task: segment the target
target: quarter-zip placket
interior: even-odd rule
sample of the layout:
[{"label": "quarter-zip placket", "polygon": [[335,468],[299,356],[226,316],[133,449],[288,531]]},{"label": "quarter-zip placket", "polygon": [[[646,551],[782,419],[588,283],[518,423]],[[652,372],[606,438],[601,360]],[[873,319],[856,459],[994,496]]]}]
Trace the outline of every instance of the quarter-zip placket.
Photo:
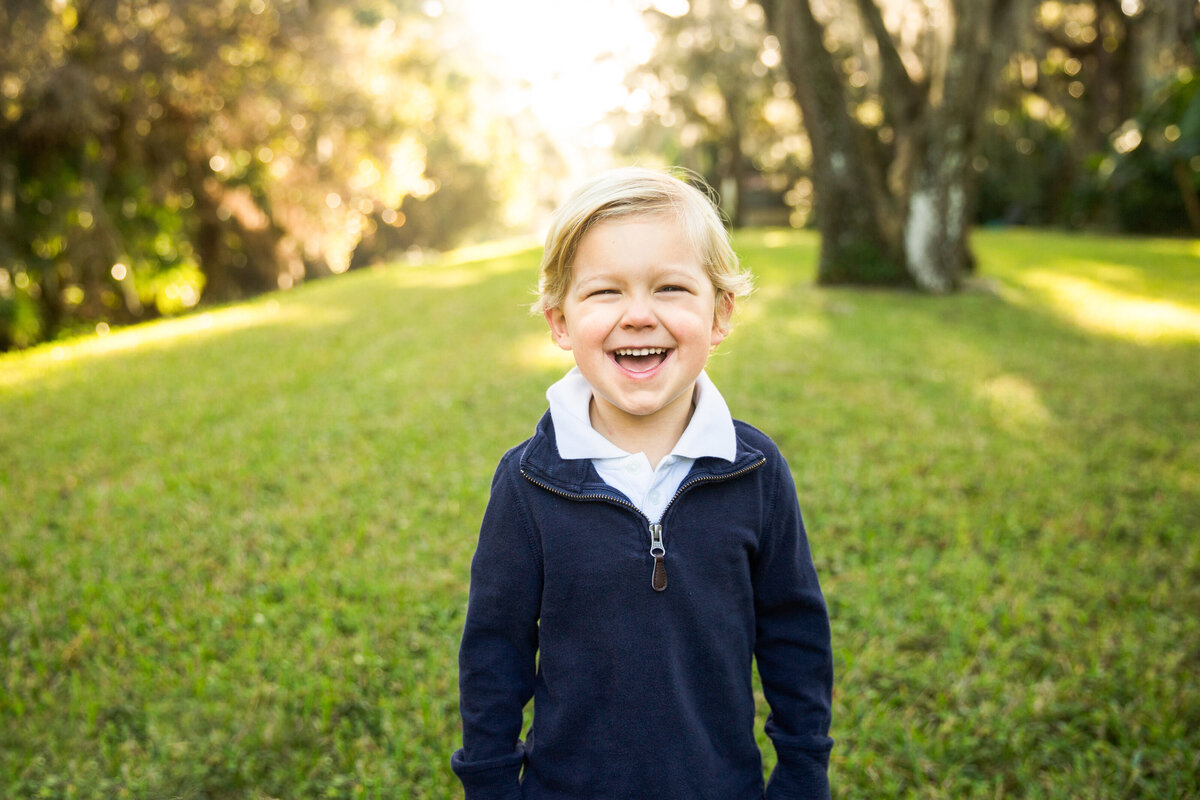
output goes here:
[{"label": "quarter-zip placket", "polygon": [[[634,504],[617,496],[603,493],[573,493],[552,486],[529,475],[526,470],[521,469],[521,474],[533,484],[552,493],[568,499],[583,501],[598,501],[607,502],[631,509],[647,522],[650,538],[650,554],[653,560],[651,586],[654,591],[661,592],[667,588],[667,578],[665,560],[666,552],[663,527],[661,523],[654,523]],[[667,513],[682,494],[693,486],[705,482],[716,482],[736,478],[762,466],[766,460],[764,456],[757,461],[731,473],[715,475],[700,475],[684,480],[663,510],[662,519],[666,518]]]}]

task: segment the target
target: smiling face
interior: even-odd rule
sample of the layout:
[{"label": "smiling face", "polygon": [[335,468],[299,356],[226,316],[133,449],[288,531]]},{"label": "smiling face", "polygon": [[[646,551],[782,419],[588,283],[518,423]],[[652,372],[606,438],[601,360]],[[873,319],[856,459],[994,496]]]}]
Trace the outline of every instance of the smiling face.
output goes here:
[{"label": "smiling face", "polygon": [[[580,370],[593,388],[593,424],[603,434],[635,434],[639,430],[669,430],[680,436],[690,415],[693,387],[711,351],[726,335],[718,320],[717,290],[679,224],[667,215],[620,217],[596,224],[581,240],[572,263],[571,281],[562,305],[545,311],[553,336],[561,348],[571,351]],[[721,302],[721,320],[727,319],[730,300]]]}]

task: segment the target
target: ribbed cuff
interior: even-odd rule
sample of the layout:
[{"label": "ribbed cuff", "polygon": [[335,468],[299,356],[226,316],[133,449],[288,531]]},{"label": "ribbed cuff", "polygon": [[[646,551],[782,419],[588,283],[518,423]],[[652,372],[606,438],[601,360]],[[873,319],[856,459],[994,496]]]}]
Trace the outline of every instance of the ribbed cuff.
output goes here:
[{"label": "ribbed cuff", "polygon": [[831,794],[827,770],[814,763],[811,768],[791,769],[778,766],[772,773],[767,785],[765,795],[766,800],[830,800]]},{"label": "ribbed cuff", "polygon": [[451,756],[451,767],[464,786],[466,800],[522,800],[522,792],[520,784],[520,775],[524,760],[524,749],[518,744],[516,751],[510,755],[474,762],[465,761],[464,751],[459,749]]},{"label": "ribbed cuff", "polygon": [[765,795],[766,800],[830,800],[831,793],[828,775],[828,766],[832,740],[826,736],[789,737],[781,734],[774,726],[769,724],[768,734],[773,741],[778,759],[767,785]]}]

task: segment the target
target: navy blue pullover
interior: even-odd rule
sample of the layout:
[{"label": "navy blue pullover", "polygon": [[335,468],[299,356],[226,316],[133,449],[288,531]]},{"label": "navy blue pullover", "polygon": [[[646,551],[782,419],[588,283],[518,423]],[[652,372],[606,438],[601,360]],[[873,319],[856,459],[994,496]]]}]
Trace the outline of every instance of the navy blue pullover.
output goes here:
[{"label": "navy blue pullover", "polygon": [[[507,453],[496,471],[472,566],[468,609],[459,658],[463,746],[450,760],[470,800],[587,800],[598,799],[826,800],[832,675],[829,624],[788,467],[769,437],[737,420],[736,461],[698,458],[660,521],[666,588],[653,588],[652,525],[628,499],[600,479],[590,461],[560,459],[548,412],[531,438]],[[755,740],[752,659],[756,659],[770,713],[766,727],[779,761],[764,791],[761,756]],[[533,698],[534,721],[523,743],[520,739],[523,707]]]}]

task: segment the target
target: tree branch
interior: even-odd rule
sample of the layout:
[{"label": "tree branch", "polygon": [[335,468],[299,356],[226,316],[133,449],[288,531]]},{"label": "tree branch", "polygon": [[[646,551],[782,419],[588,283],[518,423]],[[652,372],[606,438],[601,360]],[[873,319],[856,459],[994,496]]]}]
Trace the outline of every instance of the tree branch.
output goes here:
[{"label": "tree branch", "polygon": [[878,6],[875,0],[855,0],[859,11],[878,46],[881,63],[881,77],[880,94],[889,109],[901,124],[907,123],[914,118],[926,100],[928,84],[917,84],[912,79],[903,63],[891,34],[887,29]]}]

